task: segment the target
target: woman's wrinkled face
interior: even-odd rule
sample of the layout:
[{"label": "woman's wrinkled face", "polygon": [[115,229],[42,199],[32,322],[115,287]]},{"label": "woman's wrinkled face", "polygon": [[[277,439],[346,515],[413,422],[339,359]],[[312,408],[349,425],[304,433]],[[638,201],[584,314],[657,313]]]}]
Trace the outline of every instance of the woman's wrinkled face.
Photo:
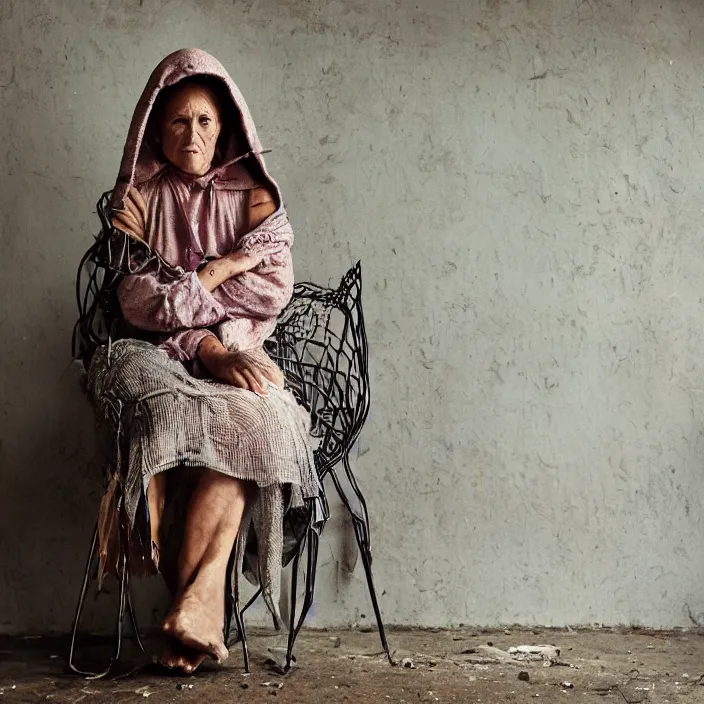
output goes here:
[{"label": "woman's wrinkled face", "polygon": [[172,164],[184,172],[199,176],[205,174],[211,167],[221,129],[221,118],[216,97],[208,87],[190,84],[177,89],[169,99],[165,107],[161,132],[161,144],[164,155]]}]

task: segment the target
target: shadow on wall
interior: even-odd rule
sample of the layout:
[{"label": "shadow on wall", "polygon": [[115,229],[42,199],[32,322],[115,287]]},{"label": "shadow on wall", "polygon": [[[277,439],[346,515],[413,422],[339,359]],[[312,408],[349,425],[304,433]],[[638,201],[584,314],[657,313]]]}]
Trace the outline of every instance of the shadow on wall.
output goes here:
[{"label": "shadow on wall", "polygon": [[[6,220],[2,237],[13,263],[1,288],[7,314],[3,321],[3,338],[12,341],[3,354],[0,408],[4,417],[0,447],[0,473],[4,487],[0,516],[0,564],[4,565],[0,579],[0,632],[66,632],[72,619],[89,540],[102,488],[102,468],[95,451],[93,411],[82,391],[78,369],[71,360],[71,332],[77,316],[73,277],[81,253],[88,245],[99,223],[92,211],[101,190],[92,184],[82,186],[80,197],[70,198],[46,175],[31,176],[25,172]],[[80,144],[79,125],[65,121],[55,137],[65,143]],[[71,150],[62,155],[67,173],[81,173],[82,150]],[[70,223],[69,228],[58,227],[59,223]]]},{"label": "shadow on wall", "polygon": [[[23,394],[14,400],[13,416],[15,433],[7,442],[3,459],[7,466],[3,473],[3,512],[0,518],[1,533],[6,538],[0,542],[0,563],[13,568],[4,570],[3,600],[11,602],[4,611],[0,630],[12,630],[22,623],[24,632],[65,630],[72,616],[74,593],[78,589],[83,560],[76,547],[86,545],[95,519],[95,511],[102,488],[101,473],[93,447],[93,418],[87,400],[83,397],[66,354],[62,359],[66,370],[51,381],[45,373],[28,379]],[[29,338],[25,344],[36,348],[36,340]]]}]

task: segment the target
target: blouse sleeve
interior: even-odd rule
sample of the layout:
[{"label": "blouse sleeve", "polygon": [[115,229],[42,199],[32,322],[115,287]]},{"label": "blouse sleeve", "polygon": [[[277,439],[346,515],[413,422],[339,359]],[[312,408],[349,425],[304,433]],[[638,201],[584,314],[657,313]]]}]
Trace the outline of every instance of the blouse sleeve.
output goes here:
[{"label": "blouse sleeve", "polygon": [[292,294],[294,281],[291,248],[293,241],[293,232],[285,211],[282,206],[277,213],[251,232],[241,238],[235,250],[249,256],[254,255],[263,257],[262,263],[256,268],[229,279],[219,286],[214,292],[214,297],[227,311],[227,318],[252,318],[256,320],[265,320],[276,318],[290,300]]},{"label": "blouse sleeve", "polygon": [[255,269],[244,273],[227,280],[213,292],[215,298],[226,310],[228,319],[243,317],[264,320],[275,318],[279,315],[291,298],[294,280],[291,253],[287,246],[281,252]]},{"label": "blouse sleeve", "polygon": [[144,273],[125,276],[118,289],[118,298],[123,316],[129,323],[142,330],[153,332],[173,332],[187,328],[201,328],[214,325],[225,317],[227,311],[219,301],[201,284],[196,272],[188,272],[173,281],[161,281],[155,273]]}]

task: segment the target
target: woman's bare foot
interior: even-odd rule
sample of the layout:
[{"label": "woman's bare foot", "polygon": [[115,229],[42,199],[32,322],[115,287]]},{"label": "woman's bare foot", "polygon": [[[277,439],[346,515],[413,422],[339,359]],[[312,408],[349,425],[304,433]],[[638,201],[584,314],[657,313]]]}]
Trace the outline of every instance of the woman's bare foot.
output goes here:
[{"label": "woman's bare foot", "polygon": [[174,605],[164,621],[162,628],[167,635],[177,639],[185,646],[213,657],[220,663],[228,657],[229,653],[223,639],[223,628],[224,616],[221,609],[216,608],[211,600],[201,598],[192,585],[175,601]]},{"label": "woman's bare foot", "polygon": [[230,656],[224,640],[225,592],[227,568],[237,536],[246,500],[247,484],[211,470],[203,470],[190,501],[178,567],[177,596],[161,627],[170,640],[176,641],[184,653],[198,653],[186,656],[185,661],[179,661],[167,652],[164,657],[168,662],[186,663],[176,665],[183,668],[200,666],[203,657],[208,655],[221,662]]},{"label": "woman's bare foot", "polygon": [[171,669],[180,669],[186,674],[192,674],[203,662],[208,655],[186,647],[176,640],[169,640],[160,659],[161,664]]},{"label": "woman's bare foot", "polygon": [[204,661],[207,657],[206,653],[201,652],[188,648],[184,648],[185,665],[182,668],[186,674],[192,674]]},{"label": "woman's bare foot", "polygon": [[160,664],[171,669],[183,668],[185,664],[183,649],[178,641],[170,639],[165,646],[164,651],[160,659]]}]

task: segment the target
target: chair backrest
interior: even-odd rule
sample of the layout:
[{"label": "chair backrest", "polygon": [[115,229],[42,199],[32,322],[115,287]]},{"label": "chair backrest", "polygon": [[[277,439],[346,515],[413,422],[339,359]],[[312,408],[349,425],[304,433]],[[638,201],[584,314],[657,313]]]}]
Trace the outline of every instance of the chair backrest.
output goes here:
[{"label": "chair backrest", "polygon": [[346,273],[337,289],[328,289],[309,283],[296,284],[291,301],[280,317],[275,331],[265,346],[268,353],[280,366],[295,397],[311,414],[313,436],[319,440],[315,453],[317,471],[321,480],[351,449],[366,419],[369,408],[368,352],[361,300],[362,284],[360,262]]}]

